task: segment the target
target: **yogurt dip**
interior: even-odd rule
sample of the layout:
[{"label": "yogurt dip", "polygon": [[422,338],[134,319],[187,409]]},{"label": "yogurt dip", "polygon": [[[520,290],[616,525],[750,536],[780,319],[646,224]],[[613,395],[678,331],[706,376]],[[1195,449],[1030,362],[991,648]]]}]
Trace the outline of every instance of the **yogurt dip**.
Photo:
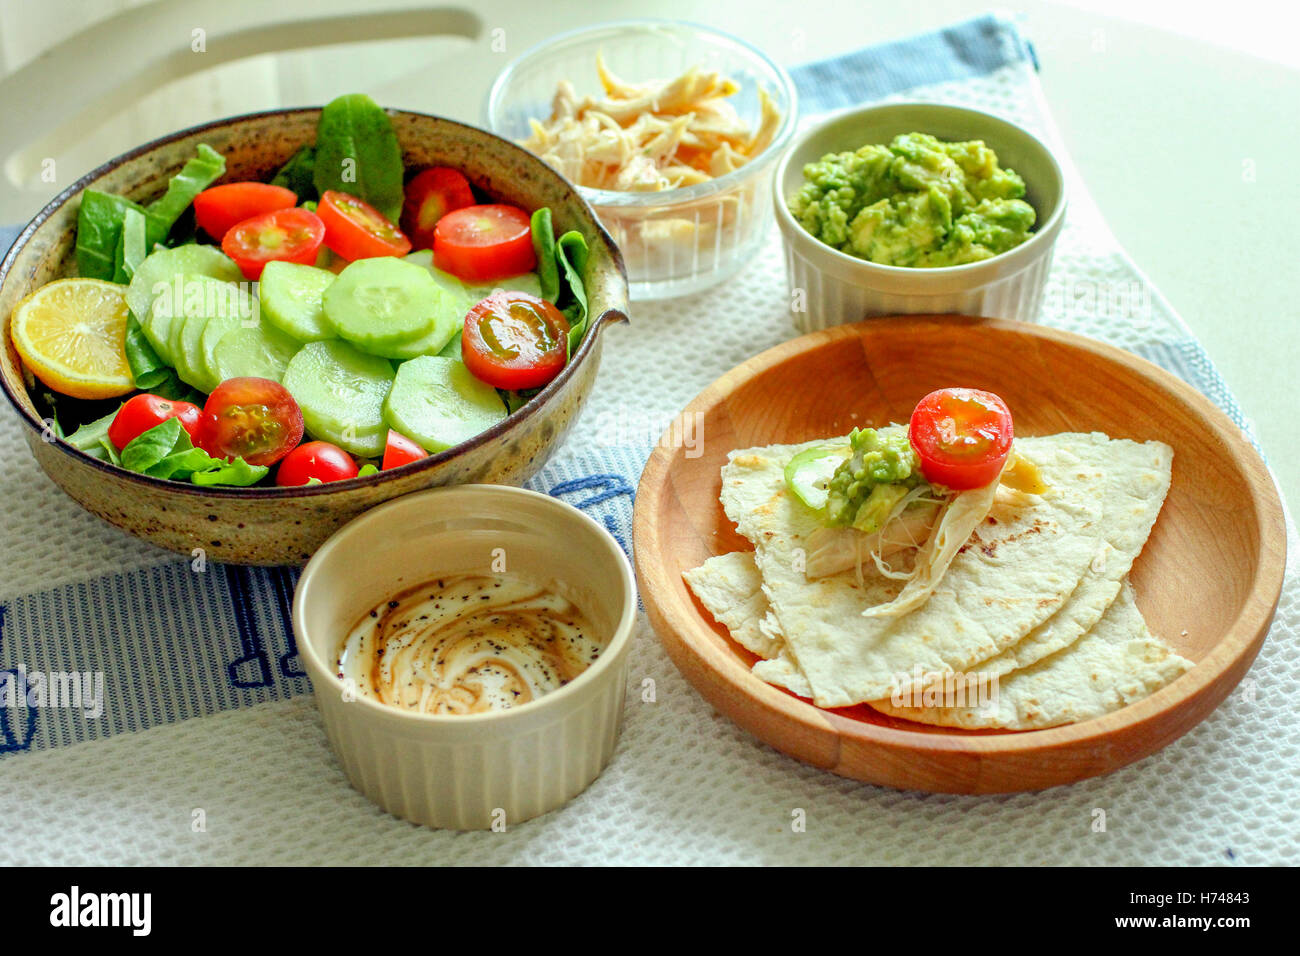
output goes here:
[{"label": "yogurt dip", "polygon": [[342,642],[335,663],[336,675],[357,694],[403,710],[436,715],[462,715],[504,710],[526,704],[569,683],[596,660],[606,644],[585,615],[554,587],[512,574],[460,574],[441,577],[403,591],[366,613]]}]

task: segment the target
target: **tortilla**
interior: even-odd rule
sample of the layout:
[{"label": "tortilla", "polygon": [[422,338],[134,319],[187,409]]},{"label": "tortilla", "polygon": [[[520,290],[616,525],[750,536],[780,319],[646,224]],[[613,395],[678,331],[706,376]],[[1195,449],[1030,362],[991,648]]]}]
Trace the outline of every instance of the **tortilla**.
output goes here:
[{"label": "tortilla", "polygon": [[1173,450],[1162,442],[1107,439],[1098,432],[1084,437],[1089,443],[1071,442],[1070,449],[1085,459],[1098,461],[1106,472],[1107,484],[1103,501],[1102,547],[1089,566],[1075,591],[1055,615],[1006,651],[979,664],[977,670],[986,679],[1024,668],[1069,645],[1089,631],[1119,594],[1121,582],[1144,547],[1171,485]]},{"label": "tortilla", "polygon": [[733,640],[761,658],[776,657],[784,641],[779,632],[764,631],[760,624],[769,613],[768,602],[761,589],[761,578],[751,553],[735,552],[710,558],[700,567],[684,572],[683,576],[696,596],[717,621],[727,627]]},{"label": "tortilla", "polygon": [[1131,585],[1124,579],[1117,599],[1088,633],[1072,645],[999,679],[988,690],[988,698],[978,706],[952,707],[905,707],[888,700],[870,702],[873,708],[885,714],[923,723],[970,729],[1032,730],[1091,719],[1114,711],[1152,694],[1191,668],[1193,663],[1175,653],[1149,630],[1137,606]]},{"label": "tortilla", "polygon": [[1057,611],[1075,589],[1098,550],[1105,472],[1096,461],[1079,458],[1069,445],[1093,446],[1092,436],[1069,435],[1020,440],[1021,448],[1040,468],[1051,489],[1042,496],[1013,494],[1008,502],[1000,497],[924,606],[898,619],[861,617],[863,609],[892,600],[901,588],[897,581],[850,571],[809,582],[802,569],[805,539],[818,527],[817,517],[785,490],[784,465],[807,445],[758,448],[733,452],[723,471],[722,503],[740,532],[755,544],[755,558],[771,608],[819,707],[841,707],[887,697],[911,684],[912,675],[962,672],[1010,647]]}]

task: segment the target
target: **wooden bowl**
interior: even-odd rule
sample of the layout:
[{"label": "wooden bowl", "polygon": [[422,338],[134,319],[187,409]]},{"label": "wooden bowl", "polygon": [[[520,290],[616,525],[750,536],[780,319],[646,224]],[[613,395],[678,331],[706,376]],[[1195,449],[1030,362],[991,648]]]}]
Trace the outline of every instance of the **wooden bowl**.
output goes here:
[{"label": "wooden bowl", "polygon": [[74,250],[77,214],[83,189],[94,188],[145,202],[159,195],[200,143],[207,143],[227,158],[225,182],[268,178],[302,145],[314,140],[319,109],[288,109],[231,118],[172,134],[108,162],[62,192],[24,229],[0,266],[0,384],[26,426],[25,435],[38,464],[64,491],[97,516],[157,545],[187,554],[201,548],[214,561],[259,565],[302,564],[340,525],[381,502],[431,486],[468,483],[521,484],[539,470],[570,427],[592,387],[599,363],[602,332],[609,323],[626,320],[627,283],[621,255],[589,206],[566,180],[528,152],[493,134],[452,121],[417,113],[390,111],[407,169],[446,164],[462,170],[486,195],[530,209],[549,205],[557,229],[582,231],[591,250],[586,277],[592,326],[566,369],[523,407],[471,440],[408,465],[372,476],[316,486],[220,489],[156,479],[119,468],[52,439],[8,331],[10,313],[22,298],[47,281],[76,274]]},{"label": "wooden bowl", "polygon": [[[1281,505],[1268,469],[1237,427],[1204,396],[1171,374],[1129,353],[1082,337],[1030,324],[953,316],[913,316],[866,321],[815,332],[770,349],[729,372],[698,395],[682,414],[698,418],[703,454],[690,458],[664,440],[655,450],[641,477],[635,505],[634,552],[642,596],[650,619],[676,666],[716,708],[762,740],[798,760],[856,779],[899,788],[958,793],[989,793],[1040,789],[1112,771],[1168,745],[1206,717],[1239,682],[1260,649],[1278,602],[1285,565],[1285,532]],[[906,420],[918,399],[933,389],[956,384],[1000,393],[1014,411],[1018,435],[1100,430],[1115,438],[1162,439],[1174,448],[1172,487],[1151,537],[1130,573],[1141,609],[1153,631],[1197,666],[1158,692],[1120,711],[1082,723],[1028,732],[965,731],[922,725],[883,715],[864,705],[827,711],[751,675],[754,656],[733,642],[689,591],[681,575],[713,555],[752,548],[727,519],[719,501],[721,468],[730,449],[842,435],[855,426]]]}]

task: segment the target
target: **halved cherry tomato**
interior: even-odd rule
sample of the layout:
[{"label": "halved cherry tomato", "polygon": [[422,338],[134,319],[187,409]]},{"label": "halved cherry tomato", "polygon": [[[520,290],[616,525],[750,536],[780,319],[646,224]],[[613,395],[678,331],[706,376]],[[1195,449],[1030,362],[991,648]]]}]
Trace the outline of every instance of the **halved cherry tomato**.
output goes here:
[{"label": "halved cherry tomato", "polygon": [[405,256],[411,249],[411,242],[396,226],[374,207],[359,198],[346,193],[329,190],[321,196],[317,211],[325,226],[325,244],[336,254],[348,260],[386,256]]},{"label": "halved cherry tomato", "polygon": [[132,440],[144,432],[172,418],[177,418],[192,440],[196,441],[200,430],[201,410],[198,406],[188,402],[169,399],[150,394],[137,394],[127,401],[118,412],[108,430],[108,437],[113,446],[120,451]]},{"label": "halved cherry tomato", "polygon": [[325,236],[325,226],[317,215],[305,209],[295,207],[282,209],[250,218],[238,223],[226,232],[221,245],[223,252],[235,261],[247,279],[257,281],[267,261],[280,260],[301,264],[315,263],[319,248]]},{"label": "halved cherry tomato", "polygon": [[234,225],[262,214],[296,206],[298,202],[296,194],[287,188],[259,182],[240,182],[213,187],[199,193],[193,201],[197,225],[219,242]]},{"label": "halved cherry tomato", "polygon": [[382,460],[382,469],[387,470],[398,467],[423,458],[427,456],[427,452],[415,442],[394,430],[390,429],[388,433],[386,448]]},{"label": "halved cherry tomato", "polygon": [[335,445],[322,441],[312,441],[300,445],[292,450],[282,461],[277,471],[276,482],[278,486],[299,486],[311,483],[313,479],[323,483],[356,477],[359,470],[355,461],[347,452]]},{"label": "halved cherry tomato", "polygon": [[529,272],[536,267],[536,255],[533,247],[529,214],[518,207],[500,204],[472,205],[441,216],[435,227],[433,248],[435,266],[471,283],[492,282]]},{"label": "halved cherry tomato", "polygon": [[563,368],[567,355],[568,319],[552,304],[526,292],[498,291],[481,300],[466,316],[462,340],[463,359],[470,373],[493,387],[509,390],[533,388],[546,384]]},{"label": "halved cherry tomato", "polygon": [[910,419],[910,440],[920,459],[922,473],[928,481],[956,490],[965,490],[987,486],[1000,474],[1010,452],[1014,435],[1011,413],[1001,398],[991,392],[966,388],[947,388],[930,393],[918,403]]},{"label": "halved cherry tomato", "polygon": [[271,465],[283,458],[301,441],[304,430],[303,418],[298,404],[284,387],[273,380],[255,377],[242,377],[225,380],[211,393],[203,409],[199,445],[213,457],[227,458],[242,457],[252,465]]},{"label": "halved cherry tomato", "polygon": [[473,205],[475,201],[471,186],[465,176],[457,170],[446,167],[434,167],[422,171],[407,184],[401,220],[402,227],[416,249],[433,248],[435,225],[448,212]]}]

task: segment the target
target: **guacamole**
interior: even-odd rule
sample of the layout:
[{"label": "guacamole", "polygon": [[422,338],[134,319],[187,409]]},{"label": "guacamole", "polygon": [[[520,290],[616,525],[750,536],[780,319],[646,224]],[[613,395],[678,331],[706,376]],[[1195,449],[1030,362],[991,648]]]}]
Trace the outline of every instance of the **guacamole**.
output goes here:
[{"label": "guacamole", "polygon": [[888,146],[868,145],[854,151],[830,154],[804,167],[804,184],[788,204],[793,215],[812,236],[845,253],[885,265],[912,267],[942,267],[981,261],[1013,248],[1028,239],[1037,215],[1024,199],[1025,183],[1013,170],[1000,168],[996,154],[981,141],[945,142],[925,133],[898,135]]},{"label": "guacamole", "polygon": [[851,526],[868,533],[877,530],[902,498],[921,482],[919,460],[905,430],[878,431],[868,428],[851,432],[849,437],[852,453],[835,471],[827,486],[826,517],[831,525]]}]

